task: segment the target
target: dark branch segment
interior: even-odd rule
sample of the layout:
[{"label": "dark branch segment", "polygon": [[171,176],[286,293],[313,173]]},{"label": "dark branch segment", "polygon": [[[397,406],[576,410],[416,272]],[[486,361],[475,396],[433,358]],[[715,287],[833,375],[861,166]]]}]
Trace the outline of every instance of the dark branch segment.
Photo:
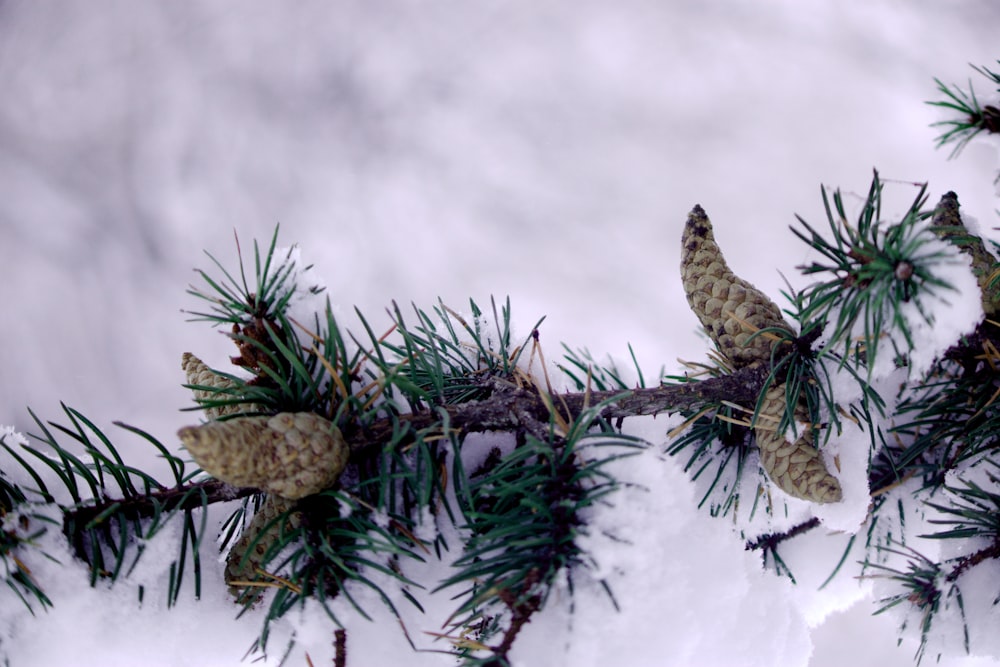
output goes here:
[{"label": "dark branch segment", "polygon": [[[667,414],[725,400],[746,405],[753,404],[767,375],[764,369],[755,366],[721,377],[653,388],[640,388],[625,392],[612,391],[558,394],[553,397],[554,405],[573,419],[585,411],[587,407],[606,401],[613,401],[599,412],[601,418],[610,420],[645,415]],[[67,510],[63,527],[71,539],[114,507],[117,514],[128,520],[149,518],[158,512],[189,509],[239,499],[260,491],[255,488],[238,488],[215,479],[211,479],[127,499],[110,499]],[[452,428],[467,432],[512,431],[524,426],[526,416],[547,424],[551,416],[546,403],[536,392],[511,387],[483,400],[440,407],[449,414]],[[352,460],[364,456],[368,449],[384,446],[402,426],[414,431],[429,428],[442,421],[439,412],[423,412],[378,420],[368,427],[345,435],[352,450]]]},{"label": "dark branch segment", "polygon": [[[590,406],[610,401],[599,413],[600,418],[611,420],[646,415],[667,414],[724,401],[753,406],[768,376],[768,369],[759,366],[742,369],[730,375],[698,381],[625,391],[579,392],[553,395],[552,402],[557,409],[573,419]],[[487,399],[440,407],[448,413],[451,427],[465,432],[505,431],[523,427],[525,415],[546,424],[551,416],[547,404],[537,392],[516,388],[509,388],[493,394]],[[441,422],[438,412],[423,412],[414,414],[400,415],[396,420],[382,419],[370,426],[347,436],[353,451],[382,445],[400,424],[405,424],[416,430],[428,428]]]}]

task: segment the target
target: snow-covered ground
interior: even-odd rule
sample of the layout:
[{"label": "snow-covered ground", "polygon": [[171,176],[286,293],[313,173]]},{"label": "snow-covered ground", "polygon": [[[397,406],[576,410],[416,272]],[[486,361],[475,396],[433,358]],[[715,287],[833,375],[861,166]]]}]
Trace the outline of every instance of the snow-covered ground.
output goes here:
[{"label": "snow-covered ground", "polygon": [[[821,221],[820,183],[864,196],[874,166],[885,179],[929,182],[932,202],[949,189],[984,227],[994,227],[996,150],[973,143],[956,162],[934,147],[934,78],[988,89],[967,63],[995,65],[1000,9],[993,1],[815,2],[605,3],[595,1],[524,3],[391,0],[384,2],[133,2],[101,0],[87,3],[0,3],[0,297],[6,312],[0,331],[0,423],[32,432],[25,406],[54,419],[61,399],[104,426],[120,418],[168,439],[192,417],[176,411],[190,400],[181,386],[180,354],[188,350],[221,367],[231,344],[180,312],[197,304],[184,290],[209,263],[202,250],[231,261],[234,229],[246,247],[281,223],[281,242],[299,243],[345,314],[355,305],[375,320],[392,299],[429,306],[439,297],[456,306],[510,294],[516,322],[528,328],[543,314],[542,341],[552,358],[562,342],[625,360],[631,342],[648,377],[706,353],[679,285],[680,228],[695,202],[706,208],[733,269],[775,297],[808,254],[786,229],[795,214]],[[819,597],[812,592],[827,571],[800,576],[798,589],[758,568],[726,526],[696,514],[693,492],[673,463],[641,470],[654,493],[639,501],[625,526],[641,548],[620,555],[634,570],[615,590],[637,606],[618,615],[584,586],[572,620],[558,604],[528,627],[516,656],[522,665],[601,664],[610,656],[630,665],[910,665],[915,644],[896,647],[895,629],[849,581]],[[259,628],[253,619],[237,621],[220,580],[168,613],[152,595],[138,611],[130,587],[91,592],[72,566],[39,573],[51,586],[56,609],[36,618],[13,612],[9,592],[0,593],[0,644],[15,665],[237,665]],[[397,665],[410,650],[386,619],[351,629],[352,651],[371,665]],[[299,632],[314,664],[329,664],[329,627],[309,617]],[[424,653],[408,664],[450,664],[447,658]],[[636,426],[662,438],[662,424]],[[912,197],[912,186],[899,183],[902,203]],[[971,659],[949,664],[995,664]]]}]

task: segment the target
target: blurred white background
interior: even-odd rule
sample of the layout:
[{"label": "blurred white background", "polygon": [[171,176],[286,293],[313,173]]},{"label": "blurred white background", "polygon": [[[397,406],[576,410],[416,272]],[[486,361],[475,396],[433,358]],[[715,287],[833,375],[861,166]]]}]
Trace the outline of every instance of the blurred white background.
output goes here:
[{"label": "blurred white background", "polygon": [[[874,167],[887,179],[930,182],[931,201],[955,189],[965,210],[989,228],[997,224],[992,182],[998,156],[987,146],[971,145],[957,161],[934,147],[935,78],[992,92],[967,64],[994,66],[1000,55],[1000,5],[993,0],[690,2],[481,2],[397,0],[272,3],[246,1],[31,3],[0,0],[0,299],[6,311],[0,329],[0,422],[32,432],[25,406],[54,419],[62,399],[104,425],[121,418],[166,439],[187,421],[179,355],[191,350],[218,367],[232,350],[222,335],[186,321],[181,309],[200,306],[184,290],[209,263],[204,248],[235,269],[235,230],[246,252],[254,238],[266,242],[279,222],[282,244],[298,243],[328,283],[331,299],[347,317],[355,305],[377,323],[390,300],[430,307],[439,296],[456,309],[510,295],[522,336],[543,314],[542,343],[553,360],[562,342],[625,360],[631,341],[648,377],[706,352],[680,290],[678,273],[680,228],[695,202],[705,207],[734,269],[777,298],[784,274],[794,283],[808,252],[787,230],[796,213],[822,224],[821,183],[864,196]],[[896,648],[891,626],[873,633],[865,611],[819,629],[815,666],[837,664],[846,645],[863,645],[851,665],[910,665],[911,651]],[[903,206],[916,193],[912,185],[892,184]]]}]

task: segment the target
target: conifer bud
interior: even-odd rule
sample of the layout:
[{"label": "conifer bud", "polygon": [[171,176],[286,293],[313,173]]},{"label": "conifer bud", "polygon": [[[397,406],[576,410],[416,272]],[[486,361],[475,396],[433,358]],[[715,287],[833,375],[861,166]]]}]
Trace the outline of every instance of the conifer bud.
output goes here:
[{"label": "conifer bud", "polygon": [[337,481],[349,458],[349,448],[338,428],[326,419],[309,412],[280,413],[270,417],[239,417],[225,421],[181,428],[178,435],[199,466],[216,478],[237,487],[252,487],[290,499],[298,499],[329,488]]},{"label": "conifer bud", "polygon": [[[193,354],[186,352],[182,354],[182,368],[186,375],[187,384],[227,390],[232,388],[236,385],[230,379],[217,374]],[[205,408],[205,414],[210,419],[218,419],[227,415],[240,413],[242,409],[239,404],[228,405]],[[200,405],[206,401],[223,400],[229,395],[223,393],[219,393],[204,389],[192,389],[195,399]]]},{"label": "conifer bud", "polygon": [[828,472],[817,449],[813,446],[811,431],[807,427],[793,443],[775,428],[785,414],[787,404],[784,384],[767,389],[755,429],[755,436],[760,452],[761,465],[773,483],[791,496],[819,503],[832,503],[842,500],[842,491],[838,480]]},{"label": "conifer bud", "polygon": [[715,240],[711,222],[702,208],[696,205],[689,215],[682,236],[682,282],[689,304],[709,335],[728,360],[738,369],[757,362],[770,362],[773,338],[753,334],[762,329],[774,327],[791,330],[775,303],[751,284],[735,275],[728,266]]},{"label": "conifer bud", "polygon": [[[230,587],[230,593],[239,600],[247,584],[261,579],[261,571],[266,569],[264,558],[268,551],[281,537],[284,528],[297,528],[301,520],[301,514],[297,512],[289,515],[285,525],[275,520],[294,506],[295,501],[268,494],[265,498],[260,508],[230,551],[227,557],[224,573],[225,581]],[[261,596],[251,594],[244,602],[254,601]]]}]

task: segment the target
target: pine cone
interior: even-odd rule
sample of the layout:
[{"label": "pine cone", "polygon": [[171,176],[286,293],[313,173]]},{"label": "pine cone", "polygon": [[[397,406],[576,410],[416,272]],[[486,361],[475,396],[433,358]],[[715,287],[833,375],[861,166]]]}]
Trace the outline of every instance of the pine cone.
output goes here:
[{"label": "pine cone", "polygon": [[180,429],[178,435],[199,466],[218,479],[237,487],[252,487],[290,499],[298,499],[329,488],[337,481],[349,458],[349,448],[338,428],[324,418],[309,412],[280,413],[271,417],[239,417],[222,422],[214,422]]},{"label": "pine cone", "polygon": [[[297,502],[273,495],[267,495],[260,508],[228,554],[224,574],[226,583],[230,585],[230,593],[238,599],[243,595],[246,583],[260,579],[259,570],[265,570],[264,556],[274,543],[279,539],[284,528],[297,528],[301,520],[301,514],[297,512],[289,515],[287,522],[284,526],[275,521],[279,516],[292,508]],[[249,599],[241,600],[247,602],[255,601],[261,596],[249,594]]]},{"label": "pine cone", "polygon": [[[792,331],[776,304],[751,284],[737,277],[728,266],[715,240],[710,220],[700,206],[696,205],[688,216],[682,237],[682,281],[689,304],[718,348],[734,368],[739,369],[755,364],[770,364],[774,340],[762,335],[752,336],[755,332],[767,328],[779,328]],[[811,433],[807,431],[793,443],[774,428],[784,415],[786,407],[785,386],[781,384],[767,391],[755,432],[762,465],[772,482],[792,496],[819,503],[836,502],[842,499],[842,491],[837,479],[829,473],[813,443]]]},{"label": "pine cone", "polygon": [[770,387],[766,393],[754,431],[760,453],[761,465],[773,483],[791,496],[819,503],[832,503],[842,500],[842,491],[838,480],[829,473],[812,441],[811,429],[806,428],[795,442],[789,441],[784,434],[777,431],[776,427],[785,414],[786,406],[785,384]]},{"label": "pine cone", "polygon": [[764,336],[753,337],[754,333],[765,328],[776,327],[792,331],[774,302],[748,282],[737,277],[728,266],[714,238],[711,222],[701,207],[696,205],[689,215],[682,236],[682,282],[690,306],[718,348],[736,369],[758,362],[769,363],[771,356],[772,340]]},{"label": "pine cone", "polygon": [[959,211],[960,207],[957,196],[954,192],[947,192],[940,200],[934,212],[931,229],[940,237],[952,243],[961,251],[971,258],[973,274],[976,278],[980,288],[982,309],[987,318],[995,318],[1000,309],[1000,286],[995,281],[995,271],[997,267],[997,260],[987,249],[982,239],[971,234],[963,222]]},{"label": "pine cone", "polygon": [[[187,384],[212,387],[224,390],[232,389],[235,385],[230,379],[217,374],[193,354],[186,352],[182,356],[182,368],[186,374]],[[237,404],[205,408],[205,414],[210,419],[218,419],[224,416],[242,412],[242,407]],[[209,401],[225,400],[226,394],[202,389],[193,389],[195,400],[200,404]]]}]

